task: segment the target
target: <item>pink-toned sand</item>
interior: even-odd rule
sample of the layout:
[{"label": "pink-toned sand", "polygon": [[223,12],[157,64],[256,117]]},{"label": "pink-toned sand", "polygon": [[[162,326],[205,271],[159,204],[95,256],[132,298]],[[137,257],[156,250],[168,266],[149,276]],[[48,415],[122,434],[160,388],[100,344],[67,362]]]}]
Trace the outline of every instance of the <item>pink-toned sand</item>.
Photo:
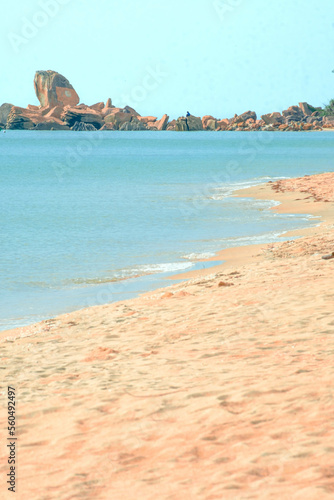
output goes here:
[{"label": "pink-toned sand", "polygon": [[[0,455],[0,498],[16,498],[20,500],[110,499],[114,500],[217,499],[334,499],[334,260],[320,258],[334,251],[334,173],[258,186],[239,194],[283,201],[278,211],[311,213],[322,217],[322,225],[296,233],[305,235],[298,240],[224,251],[219,255],[228,261],[208,271],[191,274],[189,281],[124,302],[82,310],[34,325],[0,334],[2,379],[0,425],[2,439]],[[18,494],[6,493],[6,385],[14,386],[17,392],[18,456]]]}]

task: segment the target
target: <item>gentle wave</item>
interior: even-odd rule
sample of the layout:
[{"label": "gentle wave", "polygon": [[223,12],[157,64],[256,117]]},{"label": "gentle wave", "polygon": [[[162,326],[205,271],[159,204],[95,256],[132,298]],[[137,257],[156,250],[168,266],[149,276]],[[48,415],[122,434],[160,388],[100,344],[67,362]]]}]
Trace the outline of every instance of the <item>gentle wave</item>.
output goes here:
[{"label": "gentle wave", "polygon": [[208,259],[214,256],[216,254],[211,252],[206,252],[204,253],[191,253],[187,255],[183,255],[182,258],[189,260],[195,261],[197,260]]},{"label": "gentle wave", "polygon": [[272,177],[266,176],[264,177],[259,177],[255,178],[245,181],[233,182],[227,185],[220,186],[213,189],[217,193],[210,197],[210,199],[217,200],[221,200],[232,195],[236,191],[253,187],[262,184],[269,182],[267,181],[272,181],[286,179],[289,177]]}]

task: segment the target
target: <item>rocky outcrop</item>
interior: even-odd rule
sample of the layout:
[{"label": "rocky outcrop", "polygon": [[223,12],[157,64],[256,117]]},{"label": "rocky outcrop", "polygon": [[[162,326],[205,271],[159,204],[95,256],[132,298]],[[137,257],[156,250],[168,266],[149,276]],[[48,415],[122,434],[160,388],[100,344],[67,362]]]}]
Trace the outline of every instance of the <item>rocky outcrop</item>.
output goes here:
[{"label": "rocky outcrop", "polygon": [[35,124],[29,115],[30,111],[19,107],[13,106],[9,114],[8,113],[6,128],[9,129],[28,130],[34,128]]},{"label": "rocky outcrop", "polygon": [[170,122],[167,113],[159,120],[154,116],[142,116],[132,107],[117,108],[113,104],[110,97],[105,104],[101,101],[91,105],[79,104],[79,96],[67,79],[62,75],[54,71],[36,71],[34,82],[35,91],[41,106],[29,105],[25,108],[18,107],[8,103],[3,104],[0,108],[0,128],[5,126],[9,129],[50,130],[83,130],[87,131],[100,130],[139,130],[160,131],[164,130],[173,131],[270,131],[297,131],[320,130],[324,128],[334,128],[334,117],[329,116],[325,117],[322,108],[316,108],[305,102],[300,102],[298,106],[291,106],[282,112],[274,112],[262,115],[259,121],[254,111],[247,111],[239,115],[235,114],[232,118],[217,119],[211,115],[206,115],[202,118],[193,116],[181,117]]},{"label": "rocky outcrop", "polygon": [[210,115],[205,115],[204,117],[203,115],[202,121],[203,129],[206,130],[216,130],[218,120],[212,116]]},{"label": "rocky outcrop", "polygon": [[114,124],[110,123],[106,123],[102,126],[104,127],[101,127],[100,131],[111,131],[116,130]]},{"label": "rocky outcrop", "polygon": [[300,109],[301,109],[303,114],[307,116],[311,116],[313,113],[318,111],[317,108],[315,108],[306,102],[300,102],[299,105]]},{"label": "rocky outcrop", "polygon": [[96,129],[91,123],[78,122],[75,122],[73,126],[71,128],[72,131],[97,131],[97,127]]},{"label": "rocky outcrop", "polygon": [[50,121],[48,122],[42,122],[37,124],[34,128],[34,130],[38,130],[43,131],[48,130],[52,131],[57,130],[69,130],[71,129],[67,126],[63,124],[59,124],[59,123],[54,121]]},{"label": "rocky outcrop", "polygon": [[105,124],[112,123],[114,126],[114,130],[118,130],[121,128],[123,124],[130,121],[133,117],[134,116],[129,113],[125,113],[122,111],[118,111],[119,108],[115,108],[112,113],[111,113],[105,117],[104,122],[105,120]]},{"label": "rocky outcrop", "polygon": [[88,107],[83,108],[75,107],[66,107],[64,111],[61,116],[62,121],[71,128],[76,122],[80,122],[93,125],[96,129],[100,129],[104,123],[102,116],[93,110]]},{"label": "rocky outcrop", "polygon": [[334,128],[334,116],[325,116],[323,120],[323,128],[331,129]]},{"label": "rocky outcrop", "polygon": [[243,123],[250,119],[251,119],[255,122],[257,120],[257,116],[255,112],[253,111],[247,111],[240,115],[235,115],[233,119],[232,118],[232,123],[237,123],[235,124],[242,123]]},{"label": "rocky outcrop", "polygon": [[198,131],[203,130],[203,127],[201,118],[191,115],[187,117],[179,117],[177,121],[176,120],[175,129],[177,131]]},{"label": "rocky outcrop", "polygon": [[98,112],[102,112],[102,111],[105,107],[104,102],[101,102],[97,103],[93,105],[87,106],[91,109]]},{"label": "rocky outcrop", "polygon": [[71,84],[63,75],[51,70],[45,71],[37,71],[34,80],[34,86],[36,94],[42,108],[52,108],[56,106],[61,106],[63,107],[68,105],[75,106],[79,103],[79,97]]},{"label": "rocky outcrop", "polygon": [[123,109],[124,114],[125,113],[129,113],[133,116],[135,117],[139,117],[140,115],[141,114],[137,113],[138,112],[129,106],[125,106]]},{"label": "rocky outcrop", "polygon": [[170,117],[166,114],[164,114],[162,118],[154,123],[153,126],[156,127],[157,130],[160,131],[166,130],[169,118]]},{"label": "rocky outcrop", "polygon": [[172,121],[167,123],[167,125],[166,130],[169,131],[175,131],[176,124],[176,120],[175,119],[173,120]]},{"label": "rocky outcrop", "polygon": [[155,123],[157,121],[157,117],[149,116],[143,116],[145,117],[139,116],[138,119],[140,121],[143,123],[147,123],[146,124],[150,122],[151,123]]},{"label": "rocky outcrop", "polygon": [[13,106],[12,104],[8,103],[3,103],[0,107],[0,126],[6,126],[8,116]]},{"label": "rocky outcrop", "polygon": [[136,118],[137,117],[132,117],[131,121],[128,121],[124,123],[123,124],[120,128],[119,130],[122,131],[139,131],[148,130],[147,126]]},{"label": "rocky outcrop", "polygon": [[274,112],[273,113],[262,115],[261,118],[265,123],[266,125],[277,124],[282,124],[284,119],[280,112]]}]

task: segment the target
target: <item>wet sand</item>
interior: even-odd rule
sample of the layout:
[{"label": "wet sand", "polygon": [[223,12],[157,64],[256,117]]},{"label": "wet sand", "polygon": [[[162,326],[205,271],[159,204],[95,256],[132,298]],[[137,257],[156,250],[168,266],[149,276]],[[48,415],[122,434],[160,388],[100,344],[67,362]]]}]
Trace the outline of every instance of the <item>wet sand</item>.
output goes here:
[{"label": "wet sand", "polygon": [[0,421],[2,432],[0,466],[0,498],[13,498],[13,494],[6,491],[7,458],[6,385],[16,387],[17,399],[18,499],[50,500],[91,499],[141,500],[172,499],[328,499],[334,497],[334,259],[325,260],[321,257],[334,251],[334,173],[257,186],[238,194],[282,201],[275,210],[321,216],[320,226],[294,233],[303,236],[297,240],[225,250],[218,255],[227,262],[217,267],[187,275],[188,281],[127,301],[85,309],[34,325],[0,333],[2,380]]}]

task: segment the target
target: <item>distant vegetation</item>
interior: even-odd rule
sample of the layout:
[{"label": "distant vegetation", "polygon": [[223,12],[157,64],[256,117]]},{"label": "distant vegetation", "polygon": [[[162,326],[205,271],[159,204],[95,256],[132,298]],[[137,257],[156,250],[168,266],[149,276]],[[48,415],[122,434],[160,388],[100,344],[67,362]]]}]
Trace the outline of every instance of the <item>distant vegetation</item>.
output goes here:
[{"label": "distant vegetation", "polygon": [[328,105],[325,106],[322,113],[323,116],[334,116],[334,99],[331,99]]}]

